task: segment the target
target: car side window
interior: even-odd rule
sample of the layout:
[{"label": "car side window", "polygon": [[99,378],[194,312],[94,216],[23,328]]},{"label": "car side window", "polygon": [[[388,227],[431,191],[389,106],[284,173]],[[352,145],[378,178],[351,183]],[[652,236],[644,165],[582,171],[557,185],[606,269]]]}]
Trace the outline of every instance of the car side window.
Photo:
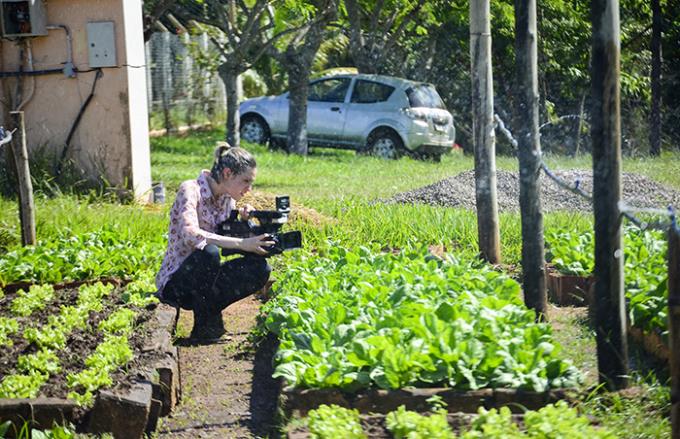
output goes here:
[{"label": "car side window", "polygon": [[308,101],[329,102],[344,102],[345,97],[350,83],[350,78],[333,78],[316,82],[310,85],[308,95]]},{"label": "car side window", "polygon": [[363,104],[383,102],[388,100],[394,90],[394,87],[376,82],[363,80],[357,80],[353,90],[350,102]]}]

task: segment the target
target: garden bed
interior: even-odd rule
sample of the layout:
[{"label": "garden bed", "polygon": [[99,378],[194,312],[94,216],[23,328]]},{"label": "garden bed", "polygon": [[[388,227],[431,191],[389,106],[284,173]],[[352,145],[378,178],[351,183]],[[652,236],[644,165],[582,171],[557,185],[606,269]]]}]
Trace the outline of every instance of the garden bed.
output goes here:
[{"label": "garden bed", "polygon": [[176,322],[176,310],[138,295],[139,284],[116,281],[108,286],[101,283],[88,286],[82,282],[37,288],[7,288],[4,298],[0,299],[0,318],[14,322],[14,330],[0,334],[1,353],[0,358],[0,396],[0,423],[10,420],[19,430],[26,421],[31,421],[33,428],[50,428],[53,423],[72,423],[81,431],[97,433],[112,432],[115,437],[136,438],[154,429],[159,416],[168,414],[179,397],[179,378],[176,349],[170,339]]},{"label": "garden bed", "polygon": [[568,392],[564,389],[557,389],[544,392],[537,392],[512,389],[482,389],[471,391],[462,391],[449,388],[408,388],[391,390],[377,389],[362,390],[354,393],[343,392],[337,389],[294,389],[282,389],[282,410],[288,415],[297,417],[306,416],[309,411],[317,408],[322,404],[334,404],[338,406],[356,410],[362,414],[379,413],[386,414],[403,405],[409,411],[426,412],[431,406],[430,398],[434,397],[443,402],[450,413],[477,413],[480,407],[487,409],[507,407],[517,414],[527,409],[535,410],[558,401],[568,399]]}]

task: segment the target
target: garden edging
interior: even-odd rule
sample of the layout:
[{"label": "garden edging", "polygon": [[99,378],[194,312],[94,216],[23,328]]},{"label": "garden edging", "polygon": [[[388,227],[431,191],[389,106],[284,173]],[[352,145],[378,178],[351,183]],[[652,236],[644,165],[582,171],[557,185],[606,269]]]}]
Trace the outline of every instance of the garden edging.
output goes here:
[{"label": "garden edging", "polygon": [[522,413],[525,409],[536,410],[559,400],[569,400],[568,389],[556,389],[545,392],[537,392],[512,389],[482,389],[470,391],[461,391],[450,388],[409,388],[393,390],[369,389],[350,394],[343,392],[338,389],[291,389],[283,387],[281,391],[281,405],[284,413],[288,416],[303,417],[310,410],[315,409],[322,404],[333,404],[347,408],[358,410],[360,414],[379,413],[386,414],[403,405],[409,410],[425,412],[431,409],[430,397],[437,396],[444,402],[449,412],[476,413],[480,406],[488,409],[506,406],[516,413]]},{"label": "garden edging", "polygon": [[[162,304],[157,304],[148,322],[149,336],[141,352],[153,352],[154,360],[144,369],[130,372],[131,383],[119,383],[110,389],[99,391],[93,407],[84,416],[78,429],[90,433],[112,433],[115,438],[128,439],[142,438],[146,432],[155,430],[159,417],[168,415],[181,396],[180,385],[178,348],[172,344],[172,337],[179,314],[175,308]],[[55,422],[62,425],[74,422],[80,409],[74,401],[63,398],[33,398],[29,399],[0,399],[0,423],[10,420],[18,432],[28,420],[35,429],[50,429]],[[14,429],[10,428],[12,434]]]}]

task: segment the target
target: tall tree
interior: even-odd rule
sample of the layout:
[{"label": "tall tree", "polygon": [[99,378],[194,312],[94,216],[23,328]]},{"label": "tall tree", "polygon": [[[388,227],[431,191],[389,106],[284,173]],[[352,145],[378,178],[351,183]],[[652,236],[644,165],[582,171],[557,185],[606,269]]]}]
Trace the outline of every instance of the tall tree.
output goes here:
[{"label": "tall tree", "polygon": [[275,30],[275,8],[284,3],[283,1],[259,0],[248,2],[237,0],[192,0],[182,2],[174,9],[174,13],[186,21],[194,21],[209,26],[206,30],[223,57],[218,69],[219,76],[225,84],[227,113],[226,128],[226,140],[232,145],[240,145],[237,87],[237,79],[239,74],[244,72],[260,59],[275,42],[285,35],[298,31],[302,26],[280,27]]},{"label": "tall tree", "polygon": [[289,102],[287,148],[289,152],[304,155],[308,154],[307,123],[307,104],[308,84],[313,62],[326,33],[326,28],[331,21],[336,19],[338,6],[336,0],[317,0],[309,3],[298,2],[292,9],[283,12],[290,16],[284,21],[289,21],[291,15],[296,16],[303,21],[299,30],[282,40],[283,47],[279,49],[274,45],[270,46],[270,52],[280,63],[288,75],[289,95]]},{"label": "tall tree", "polygon": [[348,31],[350,42],[349,49],[357,69],[362,73],[381,73],[388,53],[396,48],[399,41],[409,26],[415,23],[427,0],[382,0],[378,1],[368,0],[345,0]]}]

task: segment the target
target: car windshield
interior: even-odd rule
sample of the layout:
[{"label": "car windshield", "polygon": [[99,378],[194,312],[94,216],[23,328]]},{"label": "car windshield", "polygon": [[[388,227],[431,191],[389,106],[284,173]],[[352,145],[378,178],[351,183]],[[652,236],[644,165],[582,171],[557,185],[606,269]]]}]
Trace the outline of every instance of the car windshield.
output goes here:
[{"label": "car windshield", "polygon": [[427,84],[421,84],[408,88],[406,92],[411,108],[421,107],[443,109],[445,108],[443,102],[434,87],[434,86]]}]

